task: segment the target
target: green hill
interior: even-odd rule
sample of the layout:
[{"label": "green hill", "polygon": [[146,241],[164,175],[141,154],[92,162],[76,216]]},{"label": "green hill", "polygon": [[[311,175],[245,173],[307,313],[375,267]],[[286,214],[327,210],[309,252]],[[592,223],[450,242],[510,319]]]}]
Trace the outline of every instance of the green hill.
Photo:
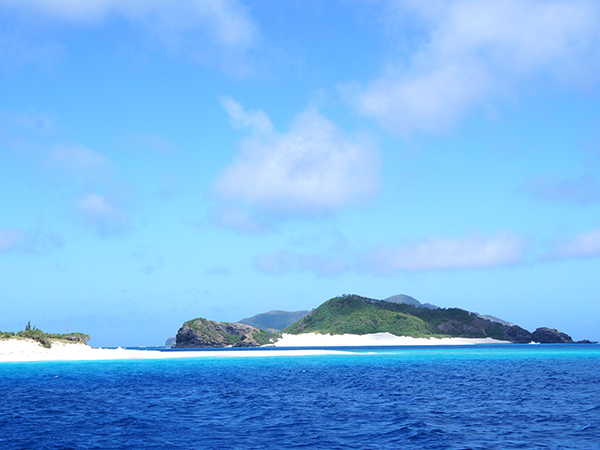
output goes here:
[{"label": "green hill", "polygon": [[445,337],[492,338],[502,340],[513,341],[507,332],[509,327],[480,317],[473,313],[457,308],[439,308],[433,309],[420,307],[405,303],[398,303],[361,297],[357,295],[344,295],[328,300],[303,318],[284,329],[283,333],[298,334],[312,332],[324,334],[365,334],[385,332],[400,336],[423,337]]}]

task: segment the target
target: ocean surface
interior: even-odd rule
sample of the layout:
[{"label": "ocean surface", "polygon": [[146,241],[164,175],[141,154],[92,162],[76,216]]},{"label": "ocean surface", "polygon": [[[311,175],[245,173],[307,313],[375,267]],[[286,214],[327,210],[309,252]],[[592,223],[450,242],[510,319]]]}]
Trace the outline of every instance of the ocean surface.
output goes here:
[{"label": "ocean surface", "polygon": [[586,345],[517,345],[444,347],[344,348],[349,354],[338,355],[242,358],[216,357],[178,359],[70,362],[0,363],[0,449],[336,449],[585,449],[600,450],[600,345]]}]

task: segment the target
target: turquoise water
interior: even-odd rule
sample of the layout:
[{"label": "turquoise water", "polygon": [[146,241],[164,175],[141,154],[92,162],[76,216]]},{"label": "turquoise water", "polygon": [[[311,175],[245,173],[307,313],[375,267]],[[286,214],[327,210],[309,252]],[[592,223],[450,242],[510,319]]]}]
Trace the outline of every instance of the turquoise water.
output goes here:
[{"label": "turquoise water", "polygon": [[218,449],[288,449],[297,448],[336,449],[600,449],[600,345],[505,345],[499,346],[374,348],[344,349],[353,353],[340,355],[240,358],[207,357],[186,359],[70,362],[0,363],[0,449]]}]

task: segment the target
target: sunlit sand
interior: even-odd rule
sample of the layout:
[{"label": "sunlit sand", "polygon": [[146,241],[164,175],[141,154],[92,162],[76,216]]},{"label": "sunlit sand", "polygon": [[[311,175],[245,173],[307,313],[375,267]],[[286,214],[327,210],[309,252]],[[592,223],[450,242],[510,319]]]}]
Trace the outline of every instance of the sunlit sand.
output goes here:
[{"label": "sunlit sand", "polygon": [[277,341],[274,345],[276,347],[333,347],[356,346],[405,346],[428,345],[460,345],[483,344],[504,344],[509,343],[506,341],[495,340],[491,338],[480,339],[462,338],[416,338],[405,336],[396,336],[389,333],[378,333],[363,335],[352,335],[348,334],[340,335],[307,333],[298,335],[283,334],[282,338]]},{"label": "sunlit sand", "polygon": [[[261,350],[194,351],[164,352],[153,350],[111,349],[93,348],[85,344],[77,343],[53,343],[52,348],[48,349],[31,340],[9,339],[0,341],[0,362],[53,361],[119,360],[130,359],[167,359],[209,357],[256,357],[349,354],[348,351],[328,349],[276,349],[267,351]],[[292,335],[286,334],[272,347],[333,347],[441,345],[498,344],[507,342],[490,339],[445,338],[441,339],[432,338],[428,339],[395,336],[388,333],[379,333],[367,335],[324,335],[309,333],[300,335]]]},{"label": "sunlit sand", "polygon": [[268,351],[254,350],[201,351],[162,352],[155,350],[108,349],[94,348],[84,344],[70,343],[53,343],[51,349],[43,348],[36,341],[12,339],[8,340],[0,340],[0,362],[51,361],[76,361],[101,360],[150,359],[168,359],[206,357],[254,357],[277,356],[289,356],[339,354],[347,354],[348,352],[332,350],[272,350]]}]

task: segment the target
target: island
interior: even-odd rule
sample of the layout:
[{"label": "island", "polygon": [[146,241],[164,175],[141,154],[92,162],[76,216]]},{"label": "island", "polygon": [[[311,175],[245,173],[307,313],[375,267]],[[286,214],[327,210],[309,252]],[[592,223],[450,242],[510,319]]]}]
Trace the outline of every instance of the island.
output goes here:
[{"label": "island", "polygon": [[[474,343],[574,343],[573,338],[553,328],[541,327],[532,332],[510,322],[487,315],[483,315],[458,308],[441,308],[428,303],[423,304],[409,295],[397,295],[381,300],[346,294],[329,299],[311,311],[301,311],[303,317],[281,329],[276,329],[273,322],[268,321],[269,313],[257,315],[266,330],[242,323],[215,322],[204,318],[198,318],[185,322],[176,335],[175,348],[253,347],[276,344],[286,340],[286,336],[315,335],[327,336],[348,335],[354,336],[383,335],[410,338],[432,342],[455,339],[470,340]],[[281,319],[283,310],[271,316]]]}]

